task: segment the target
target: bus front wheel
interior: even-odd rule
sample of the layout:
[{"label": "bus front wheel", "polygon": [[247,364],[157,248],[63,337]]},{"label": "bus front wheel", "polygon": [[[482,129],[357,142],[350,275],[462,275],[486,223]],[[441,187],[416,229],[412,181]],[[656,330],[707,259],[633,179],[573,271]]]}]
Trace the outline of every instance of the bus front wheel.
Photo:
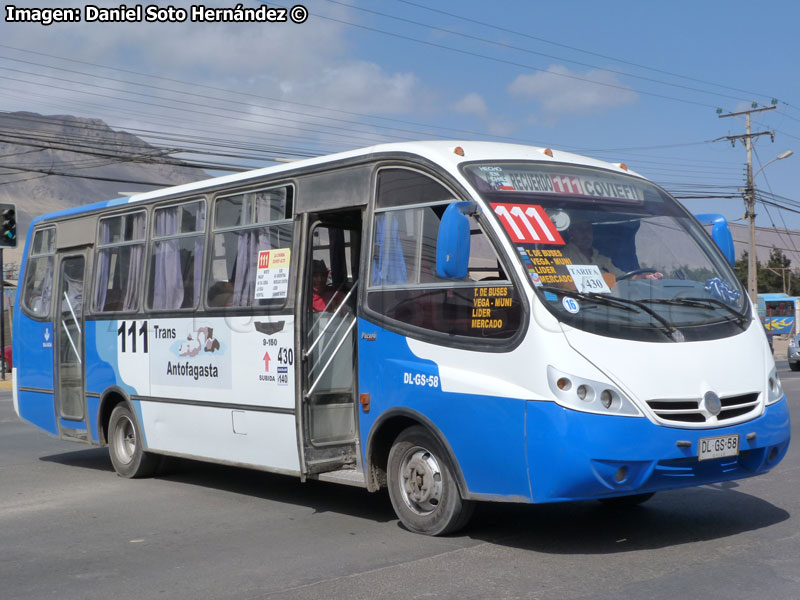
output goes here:
[{"label": "bus front wheel", "polygon": [[136,420],[127,405],[121,404],[114,408],[110,417],[108,441],[109,453],[112,464],[119,476],[127,478],[137,478],[151,476],[158,466],[159,457],[144,451],[143,440]]},{"label": "bus front wheel", "polygon": [[414,426],[402,432],[395,441],[389,453],[387,469],[388,490],[393,507],[401,522],[411,531],[429,535],[442,535],[454,532],[466,525],[474,509],[474,504],[461,498],[455,478],[455,472],[448,454],[437,440],[422,426]]}]

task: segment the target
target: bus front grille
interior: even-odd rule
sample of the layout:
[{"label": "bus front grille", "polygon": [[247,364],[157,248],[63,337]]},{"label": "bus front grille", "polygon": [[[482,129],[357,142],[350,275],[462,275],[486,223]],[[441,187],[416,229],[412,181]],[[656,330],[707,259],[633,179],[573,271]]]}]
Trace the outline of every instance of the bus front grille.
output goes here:
[{"label": "bus front grille", "polygon": [[658,420],[666,424],[677,425],[688,427],[701,427],[716,424],[731,424],[743,421],[755,416],[760,409],[759,392],[745,394],[720,398],[721,410],[718,415],[714,415],[707,410],[702,398],[690,399],[660,399],[648,400],[647,404]]}]

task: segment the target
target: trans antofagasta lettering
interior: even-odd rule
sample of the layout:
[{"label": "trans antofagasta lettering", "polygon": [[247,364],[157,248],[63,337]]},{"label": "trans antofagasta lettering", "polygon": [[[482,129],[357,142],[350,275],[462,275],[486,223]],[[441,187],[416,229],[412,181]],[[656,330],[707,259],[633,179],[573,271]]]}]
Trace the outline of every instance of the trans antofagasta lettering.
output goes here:
[{"label": "trans antofagasta lettering", "polygon": [[179,377],[190,377],[196,381],[201,378],[218,378],[218,368],[210,363],[206,365],[193,365],[189,362],[175,363],[167,362],[166,374]]}]

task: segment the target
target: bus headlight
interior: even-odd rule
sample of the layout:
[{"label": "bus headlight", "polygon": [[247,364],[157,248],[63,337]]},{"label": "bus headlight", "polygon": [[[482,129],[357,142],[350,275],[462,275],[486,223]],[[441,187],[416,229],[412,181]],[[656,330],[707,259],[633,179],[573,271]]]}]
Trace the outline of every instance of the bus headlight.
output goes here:
[{"label": "bus headlight", "polygon": [[774,366],[768,375],[767,390],[767,405],[772,404],[780,400],[784,396],[784,392],[779,378],[778,378],[776,369]]},{"label": "bus headlight", "polygon": [[591,413],[624,416],[642,416],[641,412],[627,396],[617,388],[609,383],[591,380],[560,372],[552,366],[548,366],[548,383],[558,404],[566,408]]}]

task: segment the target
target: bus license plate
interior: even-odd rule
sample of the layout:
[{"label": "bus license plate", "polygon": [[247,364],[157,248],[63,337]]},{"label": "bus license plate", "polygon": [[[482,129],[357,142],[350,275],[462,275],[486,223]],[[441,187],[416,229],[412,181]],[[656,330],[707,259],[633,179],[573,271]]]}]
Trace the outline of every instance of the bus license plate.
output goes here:
[{"label": "bus license plate", "polygon": [[738,456],[739,452],[739,434],[708,438],[701,438],[698,442],[698,460],[703,460],[734,456]]}]

